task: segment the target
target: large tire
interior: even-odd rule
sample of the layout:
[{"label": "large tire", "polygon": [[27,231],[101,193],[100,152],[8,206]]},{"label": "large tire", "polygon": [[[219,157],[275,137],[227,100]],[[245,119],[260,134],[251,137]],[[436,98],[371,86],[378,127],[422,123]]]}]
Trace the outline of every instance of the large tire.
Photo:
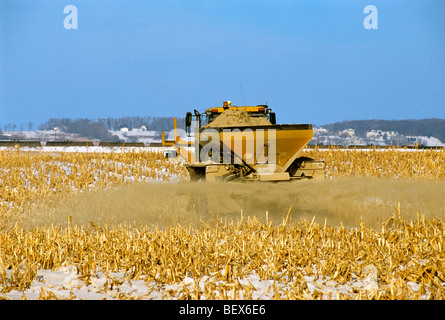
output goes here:
[{"label": "large tire", "polygon": [[305,161],[312,161],[315,159],[308,157],[300,157],[296,159],[295,159],[293,163],[291,164],[287,170],[287,171],[291,177],[295,175],[297,171],[301,166],[301,164]]},{"label": "large tire", "polygon": [[187,167],[188,173],[189,171],[190,181],[193,181],[191,182],[205,180],[205,167]]},{"label": "large tire", "polygon": [[241,180],[237,174],[233,173],[234,174],[231,174],[226,177],[225,176],[224,182],[240,182]]}]

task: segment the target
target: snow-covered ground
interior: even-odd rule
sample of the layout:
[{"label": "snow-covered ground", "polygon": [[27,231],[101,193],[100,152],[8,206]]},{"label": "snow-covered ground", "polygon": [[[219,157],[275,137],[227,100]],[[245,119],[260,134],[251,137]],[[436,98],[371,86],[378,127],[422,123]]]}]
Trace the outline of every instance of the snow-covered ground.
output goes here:
[{"label": "snow-covered ground", "polygon": [[[3,132],[0,136],[2,136],[6,139],[26,140],[53,141],[87,141],[88,139],[77,134],[66,133],[64,132],[52,130],[38,130],[34,131],[15,131]],[[147,144],[152,143],[160,143],[161,132],[157,131],[145,131],[137,130],[123,131],[119,130],[115,131],[109,130],[110,134],[118,137],[120,141],[129,142],[142,142]]]},{"label": "snow-covered ground", "polygon": [[142,142],[147,144],[150,143],[160,143],[161,141],[159,137],[161,133],[157,131],[123,131],[120,130],[116,131],[110,131],[111,134],[116,136],[118,137],[120,141],[129,141]]},{"label": "snow-covered ground", "polygon": [[[161,152],[172,149],[171,147],[119,147],[97,146],[45,146],[41,147],[20,147],[20,151],[29,151],[52,152],[75,152],[84,153],[88,152],[95,153],[108,153],[115,152],[113,153],[130,152],[135,152],[146,151]],[[5,150],[15,150],[15,147],[0,147],[0,151]]]},{"label": "snow-covered ground", "polygon": [[[173,284],[163,284],[154,280],[146,281],[144,279],[130,280],[125,272],[95,272],[88,279],[77,274],[75,266],[63,267],[58,270],[37,270],[37,277],[25,291],[12,290],[0,295],[5,298],[16,300],[24,298],[31,300],[45,297],[63,299],[96,300],[106,299],[110,300],[119,299],[180,299],[186,292],[196,294],[198,287],[200,299],[208,299],[209,291],[204,288],[210,283],[214,288],[222,286],[226,289],[227,299],[237,299],[269,300],[279,297],[288,299],[286,292],[292,293],[292,286],[295,280],[284,277],[278,280],[271,279],[262,281],[256,273],[247,274],[245,277],[236,279],[235,282],[227,283],[208,276],[197,279],[190,277],[185,277],[181,282]],[[316,291],[325,299],[337,299],[338,294],[354,296],[358,289],[370,295],[374,294],[379,289],[377,269],[369,264],[367,275],[362,279],[354,276],[351,281],[344,284],[340,284],[332,279],[312,274],[303,276],[299,283],[305,285],[307,289],[307,297],[309,300]],[[407,282],[413,292],[418,291],[419,285],[413,282]],[[214,298],[220,298],[220,292],[216,289],[210,292]],[[423,298],[428,299],[429,294],[425,293]],[[237,290],[231,289],[237,285]]]},{"label": "snow-covered ground", "polygon": [[81,138],[79,134],[75,134],[65,133],[60,131],[50,130],[38,130],[34,131],[3,131],[2,135],[8,138],[22,140],[28,140],[51,141],[55,141],[53,140],[62,141],[68,140],[73,141],[86,140],[85,138]]}]

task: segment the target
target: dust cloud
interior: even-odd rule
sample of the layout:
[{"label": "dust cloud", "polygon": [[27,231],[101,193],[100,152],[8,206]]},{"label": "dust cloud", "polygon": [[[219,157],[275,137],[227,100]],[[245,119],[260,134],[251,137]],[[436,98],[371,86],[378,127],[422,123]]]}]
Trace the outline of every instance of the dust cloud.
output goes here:
[{"label": "dust cloud", "polygon": [[399,212],[405,219],[412,220],[422,215],[427,218],[438,217],[443,219],[445,214],[445,181],[401,179],[392,179],[356,177],[357,178],[340,178],[332,180],[310,180],[274,183],[210,183],[206,182],[156,183],[143,183],[111,187],[104,189],[68,195],[40,209],[24,221],[28,226],[57,225],[65,225],[70,219],[73,224],[84,225],[92,222],[97,225],[127,224],[131,225],[152,224],[162,228],[177,225],[198,225],[204,223],[212,224],[218,222],[227,223],[244,218],[256,216],[261,222],[269,222],[275,225],[281,224],[289,212],[288,223],[297,222],[303,218],[335,226],[342,224],[346,227],[357,227],[362,220],[367,227],[376,227]]}]

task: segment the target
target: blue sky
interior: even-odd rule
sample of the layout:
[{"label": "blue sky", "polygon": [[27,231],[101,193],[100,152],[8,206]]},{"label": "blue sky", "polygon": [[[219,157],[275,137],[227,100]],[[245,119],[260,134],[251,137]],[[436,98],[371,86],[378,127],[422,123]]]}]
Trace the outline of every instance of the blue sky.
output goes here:
[{"label": "blue sky", "polygon": [[[278,123],[311,123],[319,125],[345,120],[368,119],[406,119],[445,118],[445,0],[276,0],[272,1],[214,0],[105,1],[47,0],[0,0],[0,128],[9,123],[17,124],[33,122],[35,127],[50,118],[87,118],[133,116],[183,116],[187,111],[221,105],[224,100],[231,100],[234,105],[268,104],[276,112]],[[366,30],[362,23],[367,15],[363,10],[369,3],[378,9],[378,30]],[[65,30],[63,22],[67,14],[63,12],[66,5],[75,5],[78,11],[78,30]]]}]

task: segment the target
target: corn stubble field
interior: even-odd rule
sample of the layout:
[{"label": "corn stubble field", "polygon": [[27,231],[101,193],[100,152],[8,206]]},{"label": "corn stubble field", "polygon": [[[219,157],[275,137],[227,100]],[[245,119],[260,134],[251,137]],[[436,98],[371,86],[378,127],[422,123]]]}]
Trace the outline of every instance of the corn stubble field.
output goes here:
[{"label": "corn stubble field", "polygon": [[[10,149],[0,151],[0,297],[7,299],[445,299],[445,150],[427,150],[381,149],[359,150],[305,150],[303,155],[326,161],[326,180],[279,184],[212,184],[187,182],[187,174],[181,163],[164,160],[161,152],[142,148],[107,152],[62,152]],[[205,201],[208,211],[201,210]]]}]

